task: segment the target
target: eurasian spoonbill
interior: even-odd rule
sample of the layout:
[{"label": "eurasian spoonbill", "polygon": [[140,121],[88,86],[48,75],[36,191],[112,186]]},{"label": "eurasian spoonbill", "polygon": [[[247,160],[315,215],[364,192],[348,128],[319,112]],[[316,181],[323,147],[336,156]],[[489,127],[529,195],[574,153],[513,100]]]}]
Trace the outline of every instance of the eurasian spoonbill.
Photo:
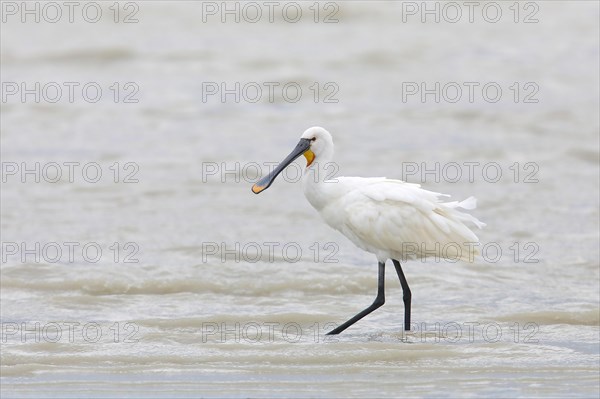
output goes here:
[{"label": "eurasian spoonbill", "polygon": [[424,190],[419,185],[386,178],[339,177],[329,180],[323,180],[327,175],[325,167],[332,159],[334,147],[331,134],[322,127],[311,127],[305,131],[296,147],[273,171],[253,185],[252,192],[259,194],[270,186],[281,171],[301,155],[305,156],[307,163],[302,179],[304,194],[310,203],[320,214],[326,223],[343,234],[358,247],[375,255],[378,261],[378,289],[376,298],[370,306],[327,334],[338,334],[384,304],[384,292],[385,261],[392,259],[403,290],[403,300],[405,309],[404,328],[410,331],[411,307],[411,292],[400,263],[399,259],[418,259],[432,255],[439,259],[465,260],[472,261],[477,252],[478,237],[464,224],[469,221],[481,229],[485,225],[470,214],[462,213],[458,208],[470,210],[476,208],[476,200],[472,196],[461,202],[441,202],[440,198],[446,195]]}]

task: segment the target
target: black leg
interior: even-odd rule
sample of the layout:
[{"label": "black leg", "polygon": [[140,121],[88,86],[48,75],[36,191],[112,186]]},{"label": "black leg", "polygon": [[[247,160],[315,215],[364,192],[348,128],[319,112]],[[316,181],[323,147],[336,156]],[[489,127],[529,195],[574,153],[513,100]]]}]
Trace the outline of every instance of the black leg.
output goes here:
[{"label": "black leg", "polygon": [[411,309],[411,299],[412,295],[406,279],[404,274],[402,270],[400,262],[394,259],[392,259],[402,287],[403,291],[403,299],[405,310],[404,327],[405,331],[410,331]]},{"label": "black leg", "polygon": [[336,335],[343,331],[364,317],[383,305],[385,302],[384,288],[385,278],[385,263],[379,262],[378,281],[378,289],[377,296],[373,303],[367,308],[352,318],[336,328],[326,334],[328,335]]}]

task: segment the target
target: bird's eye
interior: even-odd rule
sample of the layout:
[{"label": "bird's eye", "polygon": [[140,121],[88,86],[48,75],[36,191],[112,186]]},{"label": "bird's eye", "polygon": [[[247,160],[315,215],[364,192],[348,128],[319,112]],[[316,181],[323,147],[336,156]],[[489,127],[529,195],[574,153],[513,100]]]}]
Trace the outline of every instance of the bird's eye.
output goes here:
[{"label": "bird's eye", "polygon": [[311,138],[311,142],[314,142],[316,139],[316,137],[312,137],[314,138]]}]

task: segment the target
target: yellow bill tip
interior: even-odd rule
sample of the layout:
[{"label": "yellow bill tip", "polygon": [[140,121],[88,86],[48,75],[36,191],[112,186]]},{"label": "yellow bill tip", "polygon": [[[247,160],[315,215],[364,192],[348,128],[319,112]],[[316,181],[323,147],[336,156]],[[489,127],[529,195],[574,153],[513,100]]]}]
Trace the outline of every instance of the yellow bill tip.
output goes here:
[{"label": "yellow bill tip", "polygon": [[256,194],[257,194],[264,190],[265,187],[264,186],[260,186],[256,184],[255,183],[252,187],[252,191]]}]

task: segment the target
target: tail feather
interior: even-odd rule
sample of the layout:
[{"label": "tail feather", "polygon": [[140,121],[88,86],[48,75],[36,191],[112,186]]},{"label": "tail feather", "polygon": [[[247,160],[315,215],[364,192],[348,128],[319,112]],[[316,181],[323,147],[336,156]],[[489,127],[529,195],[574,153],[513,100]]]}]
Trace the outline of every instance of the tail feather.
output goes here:
[{"label": "tail feather", "polygon": [[476,208],[477,204],[477,199],[474,197],[472,196],[460,202],[458,206],[461,208],[468,210],[472,210]]},{"label": "tail feather", "polygon": [[467,210],[472,210],[476,208],[477,204],[477,199],[472,196],[460,202],[456,201],[445,203],[444,204],[447,208],[451,208],[453,216],[462,222],[470,222],[476,225],[480,229],[487,225],[471,215],[455,209],[460,208]]}]

